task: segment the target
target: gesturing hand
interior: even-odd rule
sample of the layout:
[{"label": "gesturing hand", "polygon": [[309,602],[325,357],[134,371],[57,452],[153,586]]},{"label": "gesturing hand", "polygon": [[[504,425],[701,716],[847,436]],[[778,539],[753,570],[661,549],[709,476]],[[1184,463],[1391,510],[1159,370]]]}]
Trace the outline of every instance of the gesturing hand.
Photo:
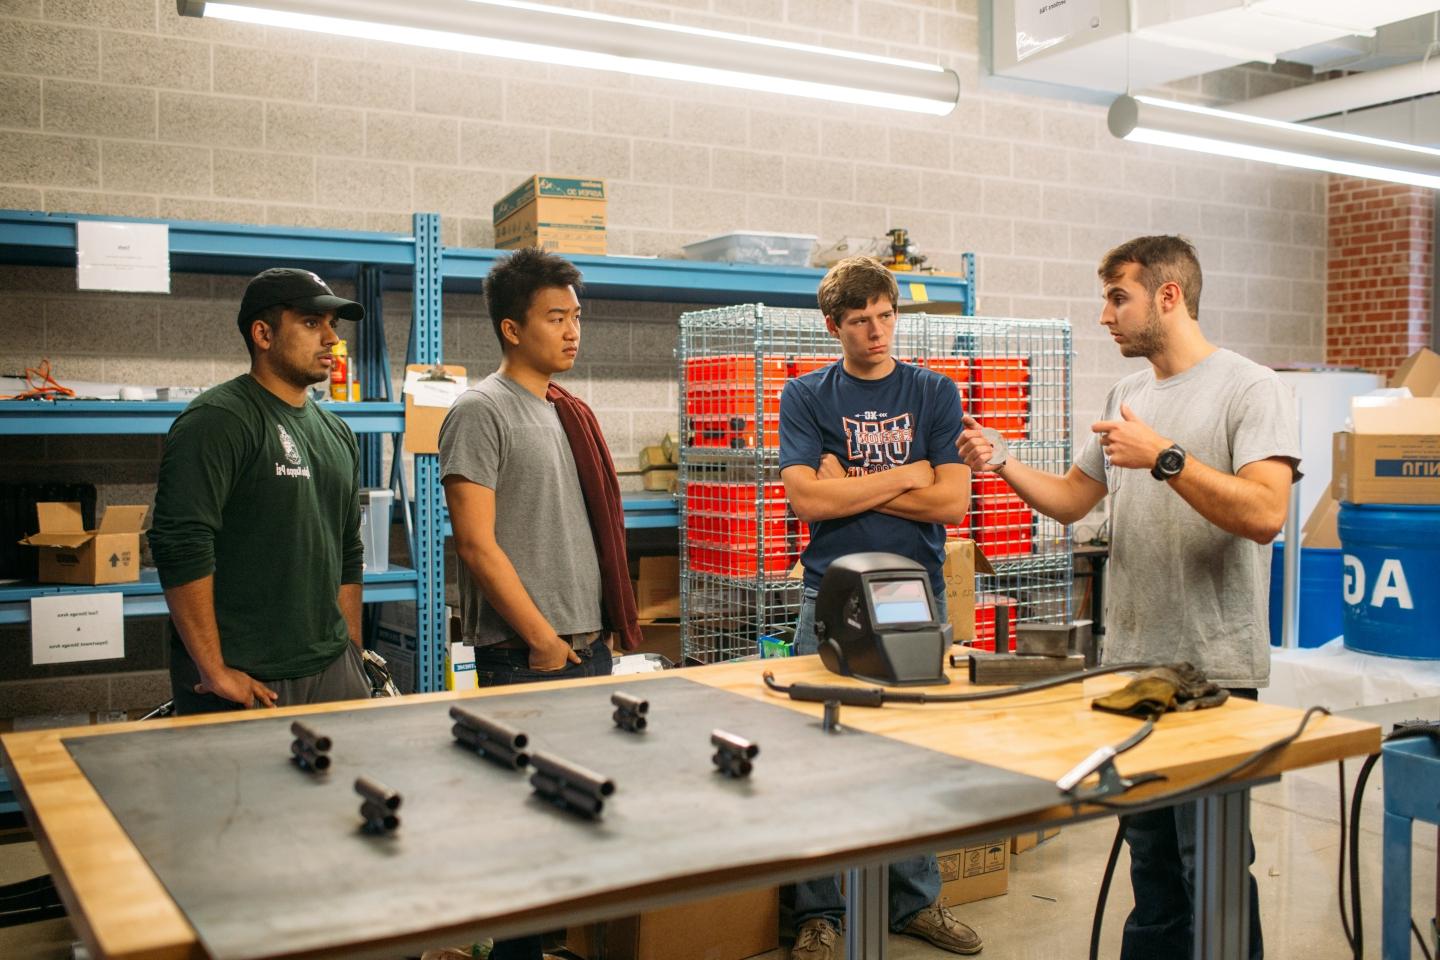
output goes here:
[{"label": "gesturing hand", "polygon": [[1122,419],[1100,421],[1093,424],[1091,430],[1100,436],[1101,447],[1112,465],[1123,468],[1150,470],[1155,464],[1159,453],[1172,445],[1172,441],[1161,436],[1137,416],[1128,405],[1122,404],[1120,410]]}]

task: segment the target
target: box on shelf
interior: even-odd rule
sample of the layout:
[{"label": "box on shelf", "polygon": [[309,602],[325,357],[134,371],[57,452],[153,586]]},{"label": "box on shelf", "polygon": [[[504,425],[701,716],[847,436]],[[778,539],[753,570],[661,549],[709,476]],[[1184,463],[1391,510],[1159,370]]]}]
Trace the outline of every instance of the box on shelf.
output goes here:
[{"label": "box on shelf", "polygon": [[642,474],[642,486],[645,491],[656,492],[674,492],[678,482],[678,470],[674,468],[652,468]]},{"label": "box on shelf", "polygon": [[77,502],[42,502],[36,504],[39,531],[20,540],[21,544],[39,548],[37,580],[41,582],[85,585],[132,582],[139,580],[140,568],[139,537],[148,508],[144,505],[112,505],[107,507],[96,530],[85,531],[81,505]]},{"label": "box on shelf", "polygon": [[643,447],[638,458],[639,469],[644,472],[656,469],[664,469],[674,466],[665,452],[661,445],[656,444]]},{"label": "box on shelf", "polygon": [[474,646],[453,640],[447,644],[447,654],[445,662],[445,690],[473,690],[478,688]]},{"label": "box on shelf", "polygon": [[779,909],[777,888],[768,887],[710,898],[599,924],[570,928],[565,946],[584,957],[606,956],[610,960],[743,960],[778,948]]},{"label": "box on shelf", "polygon": [[546,251],[606,255],[606,188],[604,179],[560,177],[534,174],[493,205],[493,218],[496,248],[504,250],[538,246]]},{"label": "box on shelf", "polygon": [[641,557],[638,562],[638,577],[634,584],[637,602],[637,615],[639,620],[657,620],[678,618],[680,614],[679,575],[679,557],[675,555]]},{"label": "box on shelf", "polygon": [[681,625],[677,619],[661,620],[640,620],[639,625],[642,637],[642,643],[633,653],[659,653],[676,665],[680,665],[683,659],[681,633]]},{"label": "box on shelf", "polygon": [[1060,829],[1056,827],[1035,831],[1031,831],[1013,836],[1010,841],[1010,852],[1012,856],[1023,853],[1059,835]]},{"label": "box on shelf", "polygon": [[993,574],[994,570],[986,555],[971,539],[952,539],[945,542],[945,558],[942,571],[946,592],[947,613],[955,642],[973,640],[976,634],[975,609],[975,573]]},{"label": "box on shelf", "polygon": [[1001,838],[993,841],[937,853],[942,884],[938,902],[943,906],[949,907],[1006,894],[1008,887],[1010,845],[1008,840]]},{"label": "box on shelf", "polygon": [[[416,403],[413,394],[405,393],[405,430],[404,439],[405,451],[410,454],[439,452],[439,431],[449,408]],[[457,378],[465,378],[466,370],[464,366],[447,364],[442,366],[446,375]],[[411,364],[406,367],[407,373],[427,373],[434,365],[426,364]]]},{"label": "box on shelf", "polygon": [[1352,399],[1351,416],[1352,430],[1334,434],[1332,487],[1338,500],[1359,503],[1440,504],[1440,397],[1399,398],[1362,396]]},{"label": "box on shelf", "polygon": [[684,245],[683,250],[685,259],[772,265],[807,266],[818,239],[815,235],[790,234],[763,232],[734,232],[711,237],[704,240]]}]

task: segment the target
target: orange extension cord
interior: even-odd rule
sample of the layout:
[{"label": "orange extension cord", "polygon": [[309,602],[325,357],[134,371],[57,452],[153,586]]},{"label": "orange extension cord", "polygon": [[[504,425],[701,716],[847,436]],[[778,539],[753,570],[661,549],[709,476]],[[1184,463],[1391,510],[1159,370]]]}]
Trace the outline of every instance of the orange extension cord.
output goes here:
[{"label": "orange extension cord", "polygon": [[49,359],[42,359],[38,367],[26,367],[23,377],[19,378],[23,380],[28,389],[13,395],[0,396],[0,400],[10,400],[53,399],[75,396],[75,391],[61,384],[52,377]]}]

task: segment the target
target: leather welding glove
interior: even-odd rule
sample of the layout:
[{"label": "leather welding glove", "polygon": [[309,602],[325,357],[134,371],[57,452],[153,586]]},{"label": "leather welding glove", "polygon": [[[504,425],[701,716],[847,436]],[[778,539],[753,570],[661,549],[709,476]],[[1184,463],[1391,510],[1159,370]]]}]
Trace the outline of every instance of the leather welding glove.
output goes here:
[{"label": "leather welding glove", "polygon": [[1142,718],[1156,717],[1173,708],[1176,696],[1176,682],[1164,676],[1156,676],[1161,670],[1152,670],[1138,676],[1122,688],[1092,702],[1094,709]]}]

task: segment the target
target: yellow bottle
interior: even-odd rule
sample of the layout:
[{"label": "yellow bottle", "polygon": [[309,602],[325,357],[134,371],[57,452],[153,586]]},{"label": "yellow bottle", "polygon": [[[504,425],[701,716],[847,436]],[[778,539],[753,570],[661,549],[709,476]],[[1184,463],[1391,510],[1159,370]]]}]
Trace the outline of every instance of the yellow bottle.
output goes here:
[{"label": "yellow bottle", "polygon": [[349,401],[350,395],[348,368],[348,353],[346,341],[341,339],[332,348],[332,354],[334,358],[330,371],[330,392],[332,400],[341,401]]}]

